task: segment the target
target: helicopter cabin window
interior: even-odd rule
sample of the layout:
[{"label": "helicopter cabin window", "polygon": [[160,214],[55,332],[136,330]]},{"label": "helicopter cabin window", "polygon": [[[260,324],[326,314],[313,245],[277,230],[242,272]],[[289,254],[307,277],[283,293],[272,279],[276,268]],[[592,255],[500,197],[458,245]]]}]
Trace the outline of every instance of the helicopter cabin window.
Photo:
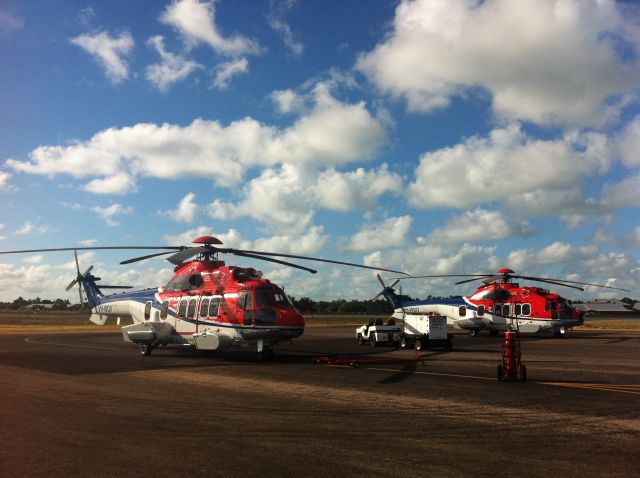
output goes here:
[{"label": "helicopter cabin window", "polygon": [[200,308],[200,317],[203,318],[207,317],[209,309],[209,303],[210,299],[206,298],[202,300]]},{"label": "helicopter cabin window", "polygon": [[194,318],[195,314],[196,307],[197,301],[196,299],[193,299],[189,301],[187,312],[187,317],[190,318]]},{"label": "helicopter cabin window", "polygon": [[494,309],[494,313],[501,316],[505,316],[505,317],[510,315],[510,305],[508,304],[495,304]]},{"label": "helicopter cabin window", "polygon": [[253,294],[250,292],[243,292],[238,295],[237,307],[240,309],[253,309]]},{"label": "helicopter cabin window", "polygon": [[218,298],[212,298],[210,302],[208,314],[211,317],[217,317],[219,309],[220,299]]},{"label": "helicopter cabin window", "polygon": [[479,316],[483,316],[485,312],[485,306],[483,305],[479,305],[477,308],[477,315]]},{"label": "helicopter cabin window", "polygon": [[531,312],[531,307],[529,303],[522,304],[518,303],[519,304],[515,304],[515,315],[518,316],[529,316]]},{"label": "helicopter cabin window", "polygon": [[458,312],[460,317],[464,317],[466,314],[466,306],[462,305],[463,306],[459,306]]},{"label": "helicopter cabin window", "polygon": [[292,304],[286,294],[282,291],[276,290],[274,294],[275,300],[276,300],[276,304],[282,306],[288,306]]},{"label": "helicopter cabin window", "polygon": [[169,305],[169,301],[164,301],[162,304],[160,312],[160,315],[161,319],[165,320],[167,318]]},{"label": "helicopter cabin window", "polygon": [[180,303],[178,311],[178,316],[181,317],[185,317],[187,308],[188,300],[184,299],[180,302]]}]

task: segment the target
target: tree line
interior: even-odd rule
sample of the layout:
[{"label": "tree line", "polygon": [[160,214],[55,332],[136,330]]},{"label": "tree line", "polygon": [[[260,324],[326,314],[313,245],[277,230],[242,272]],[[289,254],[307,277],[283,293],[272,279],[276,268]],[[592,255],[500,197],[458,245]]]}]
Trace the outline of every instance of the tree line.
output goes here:
[{"label": "tree line", "polygon": [[21,296],[11,302],[0,302],[0,310],[17,310],[26,308],[30,306],[47,305],[53,310],[71,310],[78,307],[73,305],[72,305],[68,299],[60,299],[50,300],[37,297],[33,299],[25,299]]},{"label": "tree line", "polygon": [[[392,314],[392,307],[384,300],[371,301],[365,300],[351,300],[339,299],[331,301],[316,301],[307,297],[302,297],[298,299],[291,298],[294,305],[299,311],[306,314]],[[0,310],[18,310],[27,308],[31,306],[48,305],[47,309],[58,310],[73,310],[78,308],[77,304],[72,305],[68,299],[62,299],[48,300],[37,297],[33,299],[25,299],[21,296],[11,302],[0,302]]]}]

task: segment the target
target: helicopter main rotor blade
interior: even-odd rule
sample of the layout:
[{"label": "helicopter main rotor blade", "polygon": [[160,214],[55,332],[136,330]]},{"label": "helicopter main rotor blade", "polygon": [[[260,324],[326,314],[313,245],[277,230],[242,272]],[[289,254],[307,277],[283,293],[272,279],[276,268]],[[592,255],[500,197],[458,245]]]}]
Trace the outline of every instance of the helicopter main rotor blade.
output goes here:
[{"label": "helicopter main rotor blade", "polygon": [[124,265],[144,260],[163,255],[175,253],[175,250],[171,250],[169,251],[165,251],[158,253],[151,254],[134,258],[130,259],[120,262],[120,265]]},{"label": "helicopter main rotor blade", "polygon": [[[408,279],[431,278],[454,277],[473,277],[479,279],[488,277],[493,274],[448,274],[426,275],[414,275],[403,273],[407,275],[403,277],[394,277],[391,279],[399,279],[403,280]],[[473,278],[469,280],[474,280]]]},{"label": "helicopter main rotor blade", "polygon": [[470,279],[463,280],[461,281],[455,282],[455,285],[457,285],[474,281],[480,281],[484,282],[494,277],[490,276],[484,275],[486,276],[478,277],[474,277]]},{"label": "helicopter main rotor blade", "polygon": [[276,259],[253,254],[244,252],[239,252],[237,251],[233,254],[240,256],[262,260],[276,263],[296,268],[307,271],[313,274],[317,273],[317,270],[312,269],[307,267],[292,263]]},{"label": "helicopter main rotor blade", "polygon": [[183,247],[175,246],[96,246],[92,247],[74,247],[54,248],[34,249],[22,250],[0,251],[0,254],[15,254],[26,253],[49,252],[67,251],[90,250],[167,250],[179,250]]},{"label": "helicopter main rotor blade", "polygon": [[516,276],[514,277],[519,277],[528,280],[533,280],[539,282],[548,283],[557,285],[576,289],[582,291],[584,291],[584,289],[580,287],[572,285],[567,284],[553,280],[538,278],[533,279],[527,278],[520,276]]},{"label": "helicopter main rotor blade", "polygon": [[[616,287],[597,284],[566,280],[562,279],[554,279],[533,277],[523,276],[513,276],[528,280],[540,281],[544,282],[549,280],[554,281],[560,285],[567,284],[573,284],[591,286],[619,290],[629,292],[631,291],[626,289]],[[569,287],[568,285],[565,286]]]},{"label": "helicopter main rotor blade", "polygon": [[256,255],[267,256],[284,257],[314,261],[321,262],[330,263],[374,270],[396,273],[406,275],[410,275],[402,271],[392,270],[379,267],[368,266],[364,265],[347,262],[333,260],[299,255],[254,251],[248,251],[232,249],[220,249],[220,252],[231,252],[229,253],[246,252]]},{"label": "helicopter main rotor blade", "polygon": [[175,265],[178,265],[184,262],[185,260],[209,250],[213,252],[218,248],[212,248],[205,246],[199,246],[197,247],[190,247],[180,251],[174,254],[167,258],[168,261]]}]

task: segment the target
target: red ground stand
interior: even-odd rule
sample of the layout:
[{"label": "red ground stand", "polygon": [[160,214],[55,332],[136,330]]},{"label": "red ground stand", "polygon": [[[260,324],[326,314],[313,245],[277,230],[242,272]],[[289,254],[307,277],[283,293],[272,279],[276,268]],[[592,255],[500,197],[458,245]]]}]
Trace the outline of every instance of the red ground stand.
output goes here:
[{"label": "red ground stand", "polygon": [[502,364],[497,366],[497,376],[499,381],[526,381],[526,367],[521,360],[521,355],[520,338],[518,333],[513,331],[506,331],[501,351]]}]

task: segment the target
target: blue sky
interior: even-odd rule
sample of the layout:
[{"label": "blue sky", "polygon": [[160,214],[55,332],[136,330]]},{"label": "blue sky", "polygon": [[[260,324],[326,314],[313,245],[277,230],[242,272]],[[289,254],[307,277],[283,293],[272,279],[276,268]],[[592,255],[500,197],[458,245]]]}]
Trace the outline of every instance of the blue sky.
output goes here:
[{"label": "blue sky", "polygon": [[[640,218],[640,9],[634,2],[526,0],[448,1],[242,1],[220,0],[60,2],[0,0],[0,250],[91,245],[187,245],[199,235],[217,235],[226,246],[324,257],[425,274],[479,273],[509,267],[522,274],[547,276],[626,287],[638,297]],[[65,298],[64,287],[75,273],[71,254],[0,255],[0,301],[22,297]],[[372,297],[379,289],[373,272],[323,265],[315,276],[287,268],[251,263],[293,295],[319,299]],[[104,280],[143,287],[160,285],[171,277],[170,264],[160,258],[124,267],[117,262],[136,255],[135,251],[81,253],[82,268],[93,263]],[[405,292],[415,295],[471,293],[471,287],[443,279],[404,284]],[[562,291],[568,297],[604,297],[612,294],[589,288],[584,294]],[[250,264],[227,256],[227,263]]]}]

